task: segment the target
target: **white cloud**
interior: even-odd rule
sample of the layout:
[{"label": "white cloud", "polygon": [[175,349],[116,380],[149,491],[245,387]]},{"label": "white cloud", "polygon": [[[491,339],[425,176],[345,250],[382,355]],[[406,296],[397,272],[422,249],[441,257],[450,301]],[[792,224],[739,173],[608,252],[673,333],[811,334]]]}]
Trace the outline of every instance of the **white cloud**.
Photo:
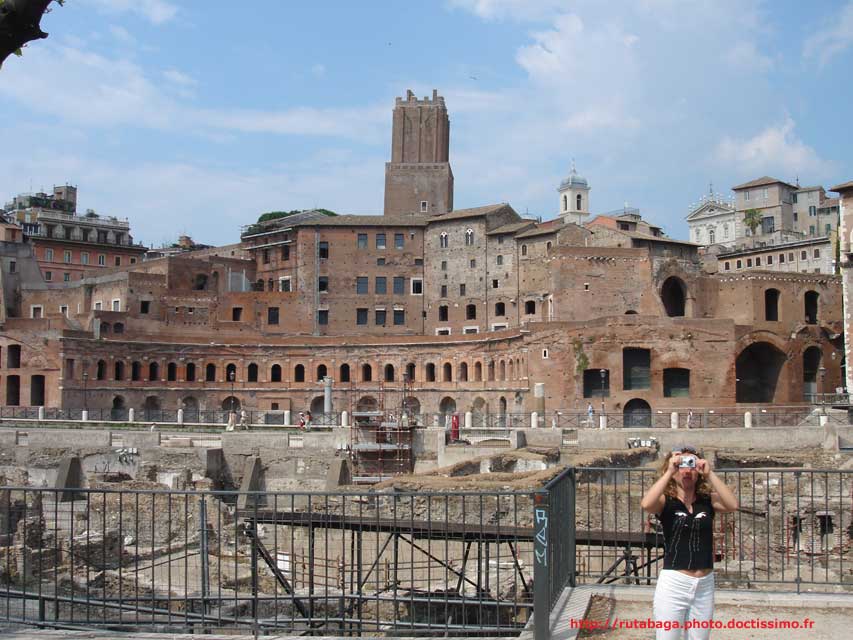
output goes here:
[{"label": "white cloud", "polygon": [[[298,107],[282,110],[196,108],[181,100],[190,96],[196,81],[190,76],[173,68],[158,72],[178,89],[173,96],[165,91],[156,77],[152,77],[137,63],[124,59],[114,59],[70,46],[47,46],[28,52],[27,67],[20,65],[4,70],[4,83],[0,85],[0,94],[14,98],[37,112],[52,116],[66,122],[97,128],[126,127],[190,131],[213,136],[232,132],[336,136],[360,140],[374,140],[383,134],[388,122],[387,105],[358,108],[326,108]],[[63,95],[63,100],[43,100],[44,95]]]},{"label": "white cloud", "polygon": [[326,69],[325,65],[319,63],[315,63],[317,64],[312,65],[311,70],[312,74],[317,77],[321,77],[325,75]]},{"label": "white cloud", "polygon": [[753,176],[777,173],[781,174],[781,178],[791,180],[794,176],[807,173],[815,175],[827,174],[831,169],[831,163],[821,158],[815,150],[799,139],[795,133],[795,121],[788,116],[781,124],[768,127],[752,137],[743,139],[726,136],[717,146],[714,153],[714,159],[722,166],[735,169],[739,174]]},{"label": "white cloud", "polygon": [[119,25],[110,25],[109,30],[112,36],[121,43],[127,45],[132,45],[136,43],[136,38],[125,28]]},{"label": "white cloud", "polygon": [[91,4],[100,10],[111,14],[132,13],[144,18],[155,25],[159,25],[170,21],[178,14],[178,6],[166,0],[81,0],[85,3]]},{"label": "white cloud", "polygon": [[836,56],[842,53],[853,45],[853,2],[849,2],[842,9],[839,15],[826,24],[824,28],[807,39],[804,44],[803,53],[806,59],[817,59],[820,65],[823,66]]}]

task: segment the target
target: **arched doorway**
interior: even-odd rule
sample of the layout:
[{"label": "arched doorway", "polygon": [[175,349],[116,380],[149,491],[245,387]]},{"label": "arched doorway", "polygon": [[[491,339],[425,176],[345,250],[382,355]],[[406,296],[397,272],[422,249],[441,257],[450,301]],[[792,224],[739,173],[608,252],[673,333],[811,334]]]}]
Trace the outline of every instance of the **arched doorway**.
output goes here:
[{"label": "arched doorway", "polygon": [[158,396],[147,396],[144,402],[143,409],[144,419],[147,420],[157,421],[160,417],[160,402]]},{"label": "arched doorway", "polygon": [[128,418],[128,414],[124,397],[120,396],[115,396],[112,401],[111,412],[111,420],[116,421],[125,420]]},{"label": "arched doorway", "polygon": [[661,289],[661,298],[668,317],[681,317],[685,316],[686,304],[686,286],[680,278],[672,276],[665,280]]},{"label": "arched doorway", "polygon": [[623,411],[623,423],[625,428],[636,427],[651,427],[651,418],[652,414],[650,405],[644,400],[636,398],[626,402]]},{"label": "arched doorway", "polygon": [[784,353],[771,344],[764,342],[760,342],[748,345],[738,356],[736,362],[736,402],[741,403],[769,403],[774,401],[779,380],[786,359]]},{"label": "arched doorway", "polygon": [[184,398],[181,403],[181,406],[183,410],[183,417],[185,422],[199,422],[199,402],[195,397],[189,396]]},{"label": "arched doorway", "polygon": [[450,397],[445,397],[440,401],[439,408],[439,412],[442,414],[451,414],[456,412],[456,403],[454,399]]},{"label": "arched doorway", "polygon": [[811,397],[821,391],[818,386],[818,378],[822,357],[822,353],[820,347],[813,346],[806,349],[803,354],[803,392],[805,401],[814,401]]},{"label": "arched doorway", "polygon": [[416,397],[412,396],[407,396],[403,401],[403,411],[409,415],[410,420],[415,417],[419,415],[421,411],[421,407],[420,402]]},{"label": "arched doorway", "polygon": [[222,410],[231,412],[235,412],[240,411],[241,407],[240,401],[237,397],[233,396],[229,396],[224,399],[221,404]]},{"label": "arched doorway", "polygon": [[[356,413],[376,412],[378,409],[378,401],[372,396],[363,396],[356,402]],[[369,422],[370,418],[367,416],[359,416],[354,416],[355,421],[360,423]]]},{"label": "arched doorway", "polygon": [[309,408],[310,412],[314,415],[316,420],[316,416],[324,413],[324,396],[317,396],[312,399]]}]

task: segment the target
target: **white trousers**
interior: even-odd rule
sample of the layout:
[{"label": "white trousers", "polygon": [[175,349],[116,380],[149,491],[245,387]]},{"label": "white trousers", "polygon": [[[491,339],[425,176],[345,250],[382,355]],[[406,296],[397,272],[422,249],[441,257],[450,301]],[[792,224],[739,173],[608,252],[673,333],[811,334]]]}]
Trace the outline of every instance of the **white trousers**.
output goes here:
[{"label": "white trousers", "polygon": [[656,629],[656,640],[707,640],[710,635],[710,629],[699,626],[685,630],[687,623],[709,621],[713,619],[715,581],[713,572],[703,577],[693,577],[675,570],[661,570],[658,576],[653,605],[655,621],[677,623],[679,627],[668,629]]}]

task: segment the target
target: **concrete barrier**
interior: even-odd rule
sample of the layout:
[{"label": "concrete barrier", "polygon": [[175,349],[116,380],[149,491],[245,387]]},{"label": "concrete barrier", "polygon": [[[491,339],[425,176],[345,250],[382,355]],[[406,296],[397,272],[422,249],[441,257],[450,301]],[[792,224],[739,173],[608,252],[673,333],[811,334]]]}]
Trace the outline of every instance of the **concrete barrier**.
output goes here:
[{"label": "concrete barrier", "polygon": [[145,431],[121,431],[122,442],[125,447],[134,447],[139,449],[160,447],[161,441],[161,434],[159,431],[155,432]]}]

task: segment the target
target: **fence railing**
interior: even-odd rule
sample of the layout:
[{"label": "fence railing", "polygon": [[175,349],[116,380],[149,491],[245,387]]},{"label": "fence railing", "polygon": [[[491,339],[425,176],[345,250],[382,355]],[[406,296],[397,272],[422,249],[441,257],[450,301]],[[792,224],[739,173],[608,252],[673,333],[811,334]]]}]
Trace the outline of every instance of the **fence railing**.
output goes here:
[{"label": "fence railing", "polygon": [[533,609],[533,495],[531,491],[420,493],[259,493],[120,490],[105,485],[86,489],[0,488],[0,622],[48,627],[103,627],[127,631],[152,627],[171,632],[200,633],[214,629],[261,634],[383,635],[393,630],[408,635],[465,635],[475,628],[480,635],[515,636],[523,629]]},{"label": "fence railing", "polygon": [[[533,611],[536,640],[549,638],[549,616],[564,589],[580,583],[653,584],[662,566],[663,536],[656,519],[640,509],[640,498],[657,477],[654,469],[564,468],[542,488],[526,491],[434,492],[248,493],[116,489],[104,484],[86,489],[0,488],[0,598],[0,622],[50,627],[100,627],[127,630],[149,628],[196,633],[216,628],[241,633],[285,632],[336,635],[373,635],[390,631],[414,634],[517,636]],[[828,592],[845,590],[853,577],[853,472],[840,470],[742,469],[716,471],[739,497],[739,510],[715,517],[714,530],[715,568],[719,587]]]}]

